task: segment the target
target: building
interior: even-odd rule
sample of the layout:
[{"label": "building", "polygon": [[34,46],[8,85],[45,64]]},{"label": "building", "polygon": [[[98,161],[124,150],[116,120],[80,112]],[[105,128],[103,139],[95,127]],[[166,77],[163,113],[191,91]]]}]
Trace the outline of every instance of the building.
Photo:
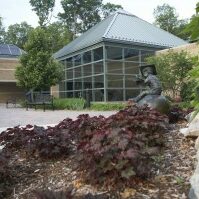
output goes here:
[{"label": "building", "polygon": [[17,64],[19,64],[19,57],[24,51],[21,50],[21,49],[14,45],[8,44],[0,44],[0,103],[4,103],[9,99],[20,98],[24,98],[24,90],[21,89],[16,86],[15,71]]},{"label": "building", "polygon": [[64,71],[65,77],[58,87],[59,90],[53,89],[53,94],[62,98],[69,97],[79,97],[85,95],[86,90],[89,90],[91,101],[125,101],[138,95],[143,89],[141,86],[137,86],[135,81],[136,77],[139,73],[139,67],[146,62],[146,57],[154,54],[156,51],[186,44],[185,41],[163,30],[158,28],[151,24],[125,11],[121,10],[110,16],[93,27],[53,55],[64,65]]}]

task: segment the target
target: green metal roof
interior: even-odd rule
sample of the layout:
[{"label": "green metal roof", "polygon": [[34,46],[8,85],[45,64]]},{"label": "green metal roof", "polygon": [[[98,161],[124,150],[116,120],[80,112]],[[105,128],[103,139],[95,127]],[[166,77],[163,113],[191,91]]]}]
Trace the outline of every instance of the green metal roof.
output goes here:
[{"label": "green metal roof", "polygon": [[185,41],[143,20],[134,15],[122,10],[115,12],[115,14],[111,15],[87,31],[67,45],[54,54],[54,58],[60,58],[85,48],[103,41],[106,41],[139,45],[151,46],[155,47],[164,48],[174,47],[182,45],[187,44]]}]

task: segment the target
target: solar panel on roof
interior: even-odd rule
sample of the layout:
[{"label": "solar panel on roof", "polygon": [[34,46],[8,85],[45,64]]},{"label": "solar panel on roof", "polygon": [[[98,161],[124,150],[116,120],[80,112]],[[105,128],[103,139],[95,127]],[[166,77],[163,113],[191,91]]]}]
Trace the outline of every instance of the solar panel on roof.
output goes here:
[{"label": "solar panel on roof", "polygon": [[15,56],[17,56],[21,55],[21,52],[19,48],[15,46],[11,46],[10,44],[9,48],[10,47],[11,54]]},{"label": "solar panel on roof", "polygon": [[19,56],[23,53],[25,52],[23,51],[18,47],[14,45],[10,44],[0,44],[0,56],[4,56],[8,57],[6,56],[13,57],[11,56],[15,57]]},{"label": "solar panel on roof", "polygon": [[3,44],[4,45],[0,45],[0,54],[5,55],[10,55],[11,54],[9,49],[8,46]]}]

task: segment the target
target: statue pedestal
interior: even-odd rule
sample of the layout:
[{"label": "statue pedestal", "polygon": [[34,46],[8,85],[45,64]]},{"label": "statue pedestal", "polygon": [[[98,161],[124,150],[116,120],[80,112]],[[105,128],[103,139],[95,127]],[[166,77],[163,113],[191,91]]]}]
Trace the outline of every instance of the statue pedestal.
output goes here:
[{"label": "statue pedestal", "polygon": [[164,96],[160,95],[148,95],[146,96],[138,102],[138,106],[139,104],[140,106],[146,104],[151,108],[153,108],[164,114],[167,114],[169,112],[170,106],[170,105],[168,101]]}]

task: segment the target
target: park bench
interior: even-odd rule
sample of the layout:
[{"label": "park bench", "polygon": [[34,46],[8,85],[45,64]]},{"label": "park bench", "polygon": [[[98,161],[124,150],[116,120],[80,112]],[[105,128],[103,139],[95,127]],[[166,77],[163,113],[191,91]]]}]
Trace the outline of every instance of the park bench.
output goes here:
[{"label": "park bench", "polygon": [[7,100],[6,103],[6,108],[9,108],[9,104],[11,104],[13,105],[11,106],[16,108],[17,101],[16,98],[11,98]]},{"label": "park bench", "polygon": [[41,106],[43,106],[43,111],[47,110],[46,109],[47,104],[48,106],[50,105],[54,111],[54,109],[53,96],[48,93],[36,92],[30,92],[26,93],[26,109],[27,111],[29,107],[33,107],[34,105],[35,111],[38,105]]}]

